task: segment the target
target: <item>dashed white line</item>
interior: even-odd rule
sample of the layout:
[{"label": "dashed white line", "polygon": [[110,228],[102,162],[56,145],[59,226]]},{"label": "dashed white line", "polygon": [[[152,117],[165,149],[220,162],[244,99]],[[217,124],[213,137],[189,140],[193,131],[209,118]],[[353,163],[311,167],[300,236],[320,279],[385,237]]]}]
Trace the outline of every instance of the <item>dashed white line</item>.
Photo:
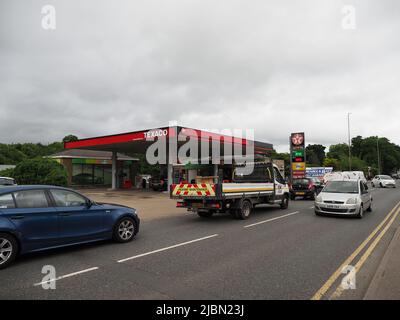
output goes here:
[{"label": "dashed white line", "polygon": [[273,221],[280,219],[297,214],[300,212],[298,211],[296,211],[294,212],[280,216],[270,219],[266,220],[251,224],[243,226],[245,227],[243,228],[247,228],[262,224]]},{"label": "dashed white line", "polygon": [[314,206],[310,206],[312,207],[309,207],[309,209],[314,209]]},{"label": "dashed white line", "polygon": [[208,236],[181,243],[177,244],[167,247],[159,249],[145,253],[137,255],[123,259],[117,261],[118,263],[122,263],[126,261],[136,259],[145,256],[160,252],[175,248],[186,245],[204,240],[205,240],[219,236],[217,235],[219,234],[214,234],[209,236]]},{"label": "dashed white line", "polygon": [[49,283],[57,281],[62,279],[67,278],[78,275],[92,271],[99,269],[98,267],[94,267],[92,268],[91,268],[83,270],[68,274],[62,276],[46,281],[45,281],[38,283],[34,284],[34,286],[39,286],[45,284],[49,284]]}]

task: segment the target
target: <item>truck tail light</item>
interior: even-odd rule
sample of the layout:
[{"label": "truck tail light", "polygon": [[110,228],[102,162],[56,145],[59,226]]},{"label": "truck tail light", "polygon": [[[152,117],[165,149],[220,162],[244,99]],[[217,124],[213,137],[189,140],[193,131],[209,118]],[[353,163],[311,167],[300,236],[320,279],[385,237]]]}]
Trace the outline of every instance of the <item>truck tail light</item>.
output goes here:
[{"label": "truck tail light", "polygon": [[187,203],[185,202],[179,201],[176,203],[176,207],[186,207],[187,205]]},{"label": "truck tail light", "polygon": [[213,208],[220,209],[221,207],[220,203],[212,203],[210,206]]}]

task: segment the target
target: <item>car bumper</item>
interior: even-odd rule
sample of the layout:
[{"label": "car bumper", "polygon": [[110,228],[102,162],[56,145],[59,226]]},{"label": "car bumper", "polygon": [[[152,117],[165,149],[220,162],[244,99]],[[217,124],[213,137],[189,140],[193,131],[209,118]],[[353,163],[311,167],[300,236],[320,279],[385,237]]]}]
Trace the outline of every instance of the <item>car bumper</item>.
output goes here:
[{"label": "car bumper", "polygon": [[394,183],[386,183],[381,185],[383,185],[383,187],[396,187],[396,184]]},{"label": "car bumper", "polygon": [[140,227],[140,219],[138,215],[136,213],[133,217],[136,224],[136,228],[135,233],[136,235],[139,231]]},{"label": "car bumper", "polygon": [[332,206],[329,205],[324,203],[315,203],[315,212],[322,214],[337,215],[357,215],[359,211],[360,207],[359,205],[341,204],[336,205]]},{"label": "car bumper", "polygon": [[303,190],[299,191],[291,190],[290,193],[292,196],[305,197],[309,197],[314,195],[314,190]]}]

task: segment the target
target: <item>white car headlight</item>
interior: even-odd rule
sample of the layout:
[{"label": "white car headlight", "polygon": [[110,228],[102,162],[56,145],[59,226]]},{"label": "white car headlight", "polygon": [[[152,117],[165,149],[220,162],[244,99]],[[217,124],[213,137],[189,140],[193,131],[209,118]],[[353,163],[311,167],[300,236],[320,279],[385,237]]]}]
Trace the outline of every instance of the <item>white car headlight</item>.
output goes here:
[{"label": "white car headlight", "polygon": [[315,202],[319,203],[323,202],[323,201],[321,196],[317,196],[315,199]]},{"label": "white car headlight", "polygon": [[358,198],[349,198],[346,202],[346,204],[357,204],[358,202]]}]

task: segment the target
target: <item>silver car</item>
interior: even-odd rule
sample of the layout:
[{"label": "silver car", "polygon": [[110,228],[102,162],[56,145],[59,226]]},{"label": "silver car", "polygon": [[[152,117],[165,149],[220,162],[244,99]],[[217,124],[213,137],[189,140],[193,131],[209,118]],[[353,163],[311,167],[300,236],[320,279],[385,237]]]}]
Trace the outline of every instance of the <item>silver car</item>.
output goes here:
[{"label": "silver car", "polygon": [[335,180],[327,182],[324,188],[316,198],[315,201],[315,215],[342,215],[355,216],[359,218],[362,218],[365,211],[372,211],[372,197],[367,184],[360,180]]},{"label": "silver car", "polygon": [[5,177],[0,177],[0,187],[5,186],[12,186],[16,185],[15,180],[13,178]]}]

